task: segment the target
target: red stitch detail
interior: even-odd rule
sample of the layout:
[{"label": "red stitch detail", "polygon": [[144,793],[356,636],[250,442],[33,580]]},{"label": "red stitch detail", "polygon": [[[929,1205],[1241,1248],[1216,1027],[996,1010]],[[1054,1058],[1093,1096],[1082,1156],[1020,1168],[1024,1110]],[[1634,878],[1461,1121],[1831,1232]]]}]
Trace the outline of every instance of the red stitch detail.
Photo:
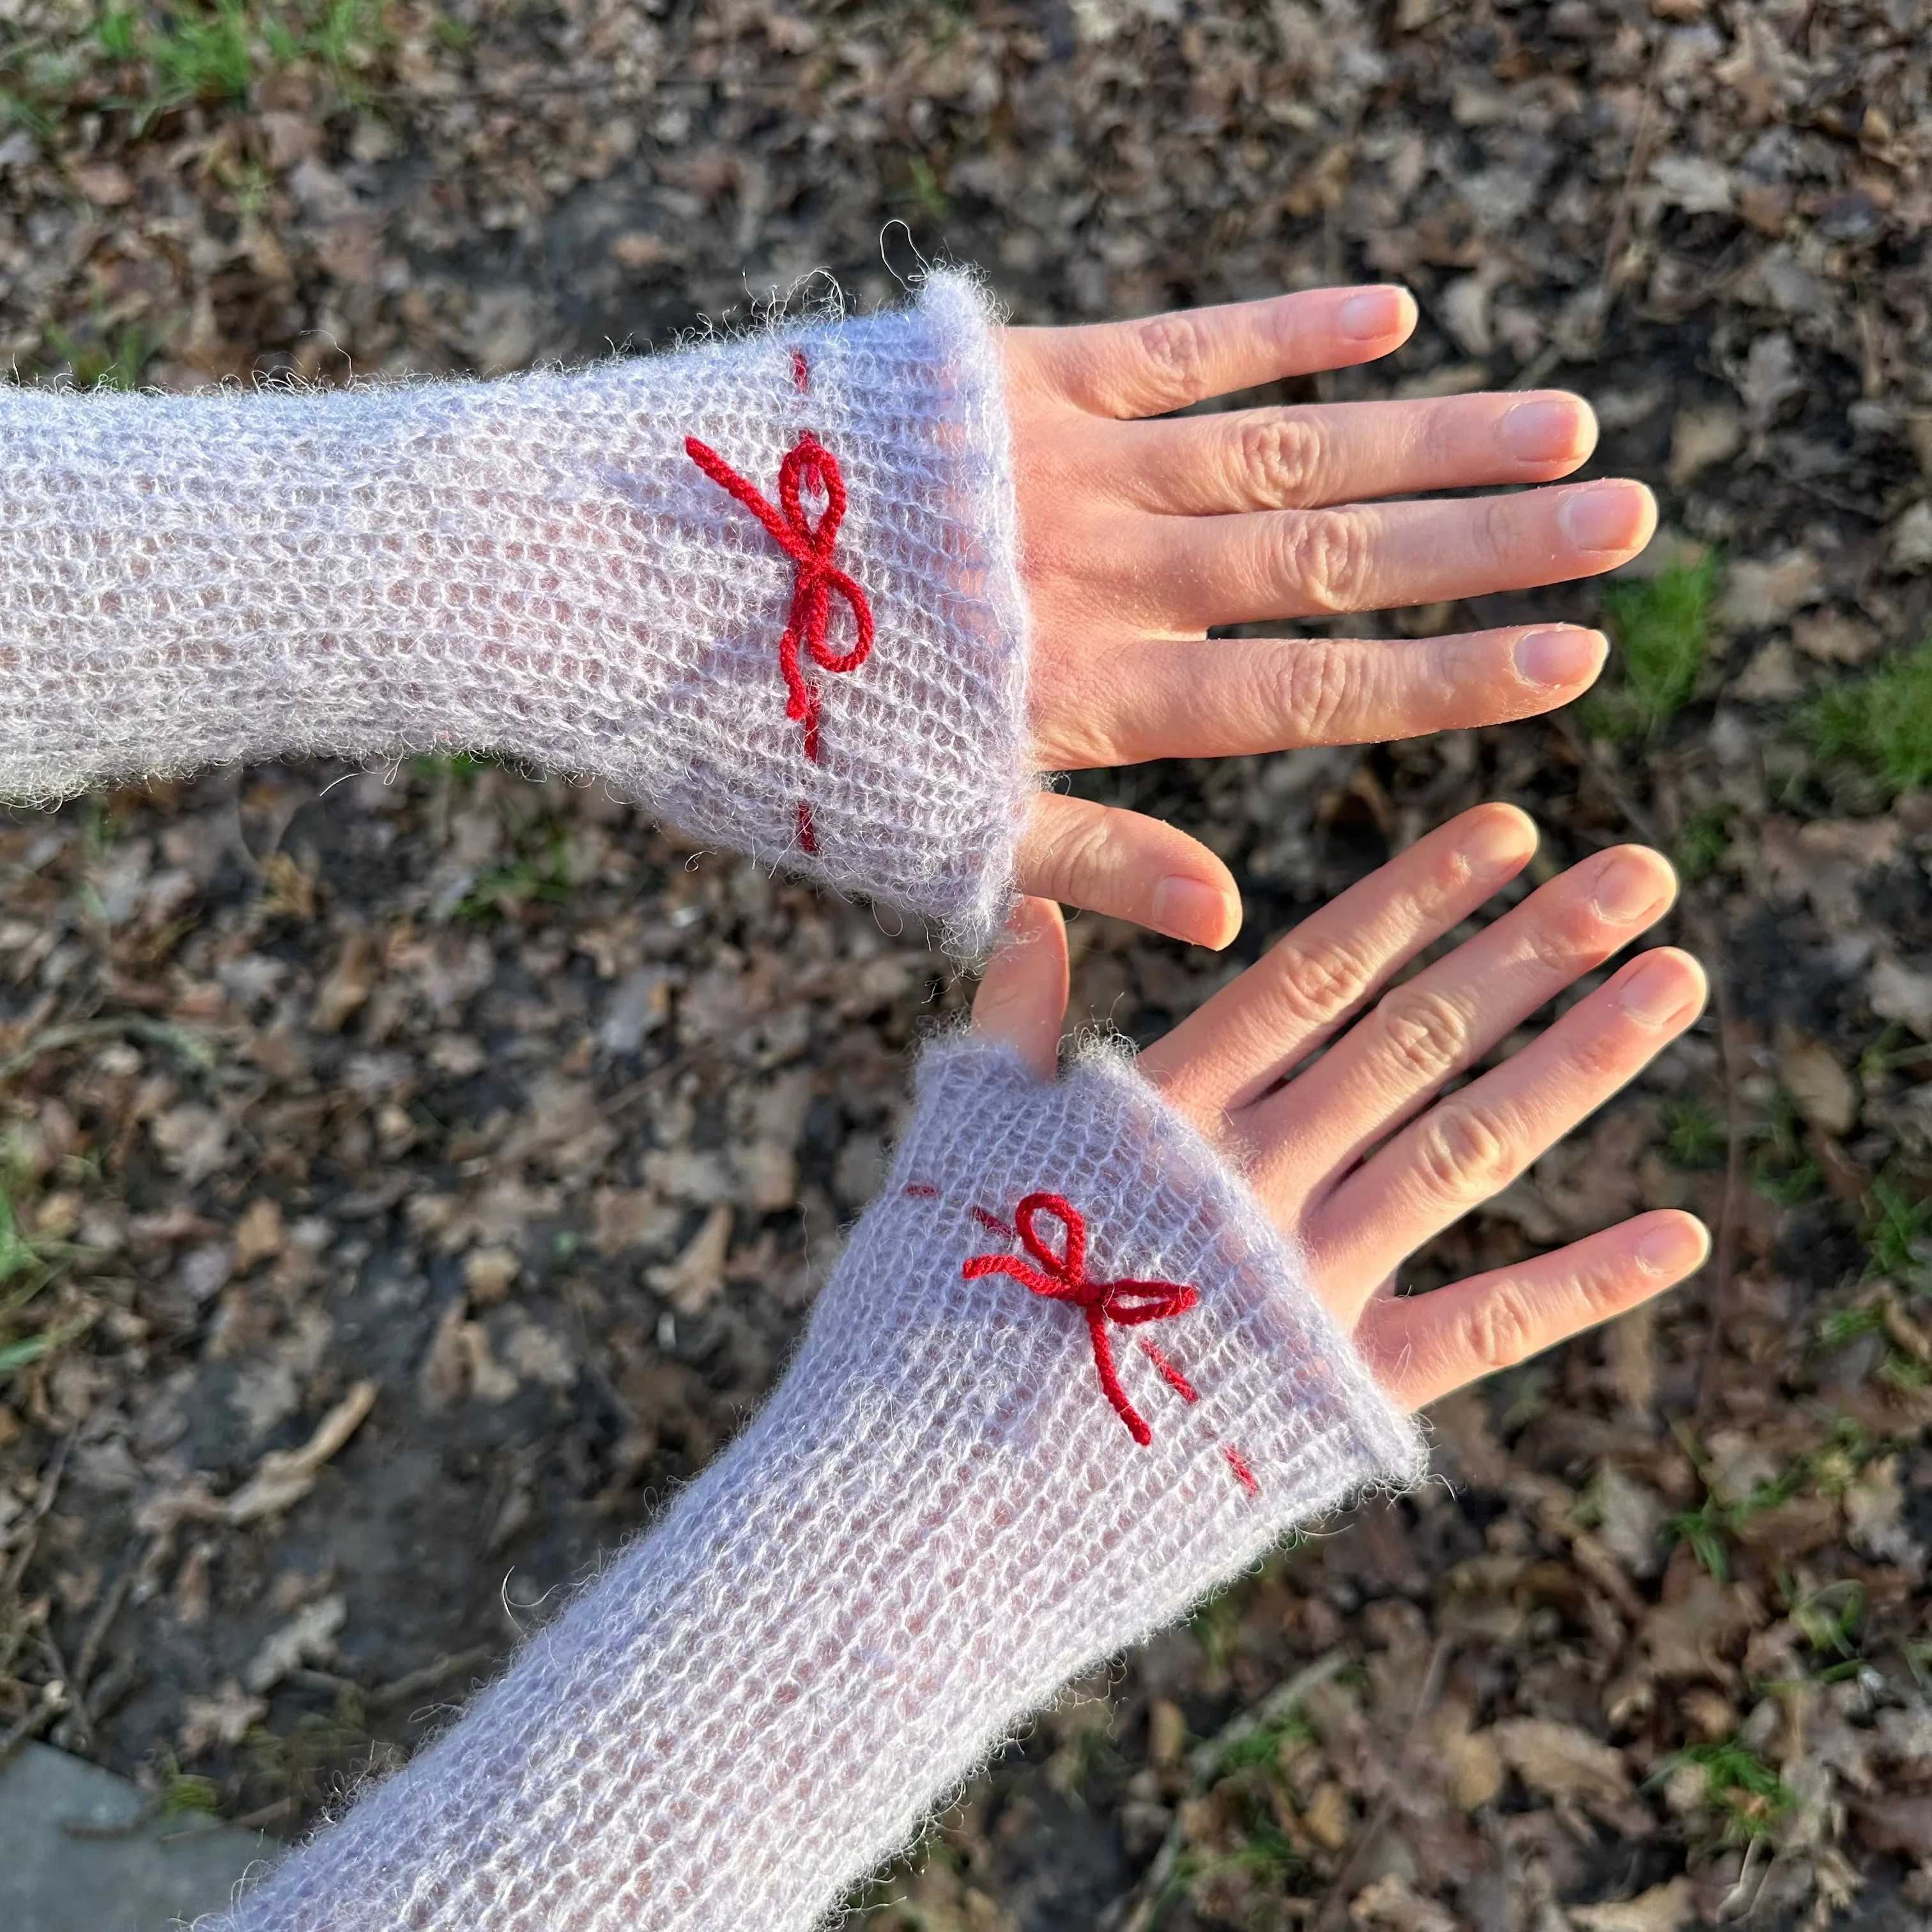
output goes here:
[{"label": "red stitch detail", "polygon": [[808,392],[809,382],[809,366],[802,349],[795,348],[791,352],[792,374],[796,388],[802,394]]},{"label": "red stitch detail", "polygon": [[1142,1339],[1138,1346],[1169,1385],[1188,1403],[1192,1404],[1198,1400],[1198,1394],[1169,1358],[1151,1341]]},{"label": "red stitch detail", "polygon": [[[1177,1316],[1197,1305],[1199,1293],[1192,1286],[1158,1280],[1091,1280],[1085,1272],[1086,1228],[1084,1217],[1061,1196],[1040,1192],[1022,1198],[1015,1212],[1018,1236],[1038,1267],[1008,1255],[971,1257],[963,1264],[962,1274],[969,1280],[999,1273],[1010,1276],[1037,1295],[1070,1302],[1081,1310],[1088,1323],[1096,1374],[1104,1394],[1138,1444],[1147,1446],[1153,1432],[1133,1407],[1120,1382],[1106,1324],[1109,1320],[1126,1328]],[[1043,1212],[1059,1220],[1065,1231],[1064,1253],[1056,1256],[1034,1230],[1035,1218]]]},{"label": "red stitch detail", "polygon": [[1250,1493],[1257,1496],[1260,1493],[1260,1486],[1250,1466],[1238,1450],[1230,1446],[1223,1445],[1222,1454],[1236,1477]]},{"label": "red stitch detail", "polygon": [[797,823],[799,842],[802,849],[808,854],[817,856],[819,848],[810,806],[808,802],[801,801],[797,806]]},{"label": "red stitch detail", "polygon": [[[835,676],[855,670],[866,662],[874,643],[874,619],[867,593],[856,580],[831,561],[838,530],[848,506],[847,491],[836,458],[809,432],[802,435],[782,461],[778,482],[779,506],[776,508],[747,480],[694,436],[685,439],[687,453],[706,476],[756,516],[796,567],[791,608],[779,644],[780,664],[788,692],[787,716],[804,725],[806,756],[818,761],[819,689],[802,674],[800,653],[805,650],[818,668]],[[840,655],[826,644],[833,595],[845,598],[856,621],[856,642],[852,650]],[[808,486],[825,494],[827,506],[815,529],[807,520],[801,494]]]},{"label": "red stitch detail", "polygon": [[940,1189],[929,1184],[912,1184],[906,1186],[903,1191],[907,1196],[918,1198],[937,1198],[940,1197]]},{"label": "red stitch detail", "polygon": [[982,1207],[976,1204],[969,1210],[970,1216],[982,1227],[994,1233],[1010,1239],[1014,1238],[1013,1228]]}]

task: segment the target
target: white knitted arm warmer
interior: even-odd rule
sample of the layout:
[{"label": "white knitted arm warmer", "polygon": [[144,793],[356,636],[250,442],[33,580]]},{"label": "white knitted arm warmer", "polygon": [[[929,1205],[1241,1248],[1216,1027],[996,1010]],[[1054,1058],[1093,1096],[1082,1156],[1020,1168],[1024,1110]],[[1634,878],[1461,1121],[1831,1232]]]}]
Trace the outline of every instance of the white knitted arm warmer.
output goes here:
[{"label": "white knitted arm warmer", "polygon": [[[883,1197],[859,1223],[791,1367],[763,1412],[660,1522],[538,1639],[452,1731],[268,1879],[226,1924],[232,1932],[805,1932],[912,1833],[928,1808],[1073,1675],[1178,1616],[1282,1536],[1367,1483],[1412,1480],[1421,1460],[1414,1430],[1384,1399],[1240,1181],[1118,1059],[1094,1056],[1058,1086],[1040,1084],[1009,1051],[968,1042],[928,1052],[917,1111]],[[1097,1333],[1118,1364],[1114,1398],[1103,1390]]]},{"label": "white knitted arm warmer", "polygon": [[997,344],[977,289],[962,274],[935,274],[907,312],[507,380],[185,397],[44,392],[0,386],[0,799],[43,802],[94,782],[301,752],[382,759],[436,748],[495,751],[538,768],[602,778],[694,836],[938,918],[967,950],[988,943],[1004,914],[1016,827],[1024,807],[1024,617]]}]

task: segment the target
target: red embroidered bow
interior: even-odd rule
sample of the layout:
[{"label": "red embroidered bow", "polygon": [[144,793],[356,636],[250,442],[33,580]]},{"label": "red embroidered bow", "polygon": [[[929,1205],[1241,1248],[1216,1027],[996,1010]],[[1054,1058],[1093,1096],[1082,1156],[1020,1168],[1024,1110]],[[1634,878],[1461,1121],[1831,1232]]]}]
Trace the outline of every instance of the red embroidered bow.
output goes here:
[{"label": "red embroidered bow", "polygon": [[[1167,1282],[1130,1280],[1091,1280],[1085,1273],[1086,1228],[1083,1216],[1061,1196],[1042,1192],[1024,1196],[1015,1211],[1015,1223],[1023,1244],[1039,1266],[1011,1256],[981,1255],[965,1261],[962,1274],[969,1280],[999,1273],[1009,1275],[1037,1295],[1071,1302],[1085,1315],[1101,1390],[1137,1442],[1144,1447],[1151,1441],[1151,1431],[1130,1402],[1119,1380],[1106,1324],[1110,1321],[1126,1328],[1178,1316],[1195,1306],[1200,1298],[1195,1287]],[[1034,1229],[1035,1216],[1043,1212],[1058,1220],[1066,1231],[1064,1256],[1055,1256]]]},{"label": "red embroidered bow", "polygon": [[[694,436],[686,438],[686,452],[707,476],[756,515],[797,568],[788,622],[779,643],[780,664],[788,692],[787,716],[804,725],[806,756],[818,761],[820,691],[805,677],[800,660],[802,648],[821,670],[835,675],[855,670],[866,661],[874,642],[874,619],[866,592],[856,579],[831,561],[837,533],[847,508],[847,492],[837,460],[808,431],[782,459],[778,479],[779,507],[775,508],[753,484]],[[857,635],[854,648],[842,656],[827,646],[831,601],[835,594],[846,600],[855,619]],[[807,486],[824,494],[827,505],[815,529],[808,520],[800,497]]]}]

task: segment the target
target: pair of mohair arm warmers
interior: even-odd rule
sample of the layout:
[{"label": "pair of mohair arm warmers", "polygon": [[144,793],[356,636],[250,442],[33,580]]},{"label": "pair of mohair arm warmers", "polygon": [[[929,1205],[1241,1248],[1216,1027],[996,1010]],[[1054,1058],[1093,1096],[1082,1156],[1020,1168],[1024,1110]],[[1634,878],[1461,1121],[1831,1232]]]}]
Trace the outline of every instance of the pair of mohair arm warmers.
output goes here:
[{"label": "pair of mohair arm warmers", "polygon": [[[222,1923],[229,1932],[808,1932],[1020,1720],[1082,1669],[1154,1630],[1363,1484],[1412,1480],[1420,1451],[1242,1183],[1122,1060],[1099,1054],[1048,1085],[999,1048],[956,1042],[928,1051],[918,1107],[884,1194],[859,1224],[778,1390],[734,1445],[523,1653],[451,1730],[253,1888]],[[48,800],[97,781],[308,751],[380,760],[424,749],[483,749],[608,783],[698,836],[928,915],[964,950],[985,947],[1010,898],[1012,849],[1025,803],[1024,621],[996,340],[971,284],[941,275],[906,314],[513,382],[194,398],[0,394],[0,797]]]}]

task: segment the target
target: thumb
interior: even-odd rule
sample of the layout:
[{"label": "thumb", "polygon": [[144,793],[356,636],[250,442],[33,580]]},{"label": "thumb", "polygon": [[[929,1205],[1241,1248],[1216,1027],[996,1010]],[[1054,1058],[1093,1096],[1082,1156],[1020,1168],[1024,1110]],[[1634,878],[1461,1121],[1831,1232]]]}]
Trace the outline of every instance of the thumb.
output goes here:
[{"label": "thumb", "polygon": [[1054,1075],[1069,992],[1069,969],[1066,932],[1060,907],[1051,900],[1022,897],[1011,916],[998,947],[987,966],[974,1003],[971,1030],[976,1036],[1012,1046],[1040,1078],[1050,1081]]},{"label": "thumb", "polygon": [[1226,864],[1201,842],[1157,818],[1048,790],[1034,798],[1016,855],[1016,867],[1022,890],[1141,925],[1184,941],[1220,950],[1230,943],[1241,928],[1241,909],[1238,887]]}]

